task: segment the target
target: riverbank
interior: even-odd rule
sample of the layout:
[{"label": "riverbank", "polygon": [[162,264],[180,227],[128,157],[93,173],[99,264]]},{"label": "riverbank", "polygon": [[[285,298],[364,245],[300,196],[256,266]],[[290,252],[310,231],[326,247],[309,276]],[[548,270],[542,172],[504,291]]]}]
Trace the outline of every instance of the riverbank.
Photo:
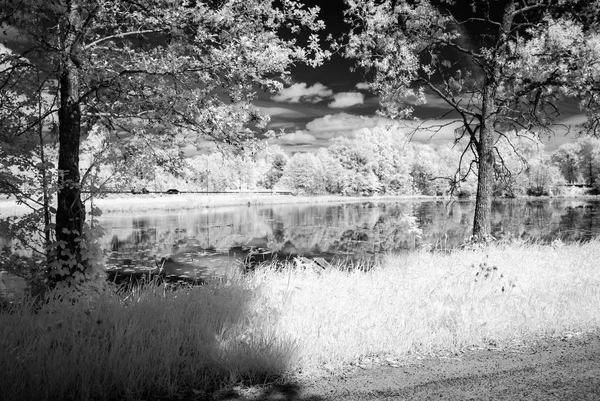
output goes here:
[{"label": "riverbank", "polygon": [[[93,199],[94,206],[99,207],[103,213],[142,213],[161,210],[168,212],[181,211],[204,208],[253,205],[312,204],[397,201],[430,200],[452,201],[450,197],[443,197],[419,195],[380,195],[364,197],[354,197],[335,195],[301,196],[261,193],[231,193],[223,194],[181,193],[177,194],[119,194]],[[26,205],[19,205],[11,199],[0,199],[0,216],[20,216],[31,210]],[[571,193],[558,196],[543,196],[539,197],[525,196],[516,199],[533,201],[555,199],[591,200],[600,199],[598,195],[587,195],[575,191]],[[89,210],[91,203],[88,199],[85,203]],[[473,200],[476,198],[472,197],[461,200]]]},{"label": "riverbank", "polygon": [[142,212],[156,210],[171,211],[230,206],[263,205],[344,203],[376,201],[410,200],[421,199],[436,199],[435,197],[421,196],[385,196],[363,197],[350,197],[335,195],[311,196],[301,196],[274,194],[237,193],[229,194],[189,194],[167,195],[144,195],[133,197],[112,197],[96,200],[95,204],[107,213]]},{"label": "riverbank", "polygon": [[302,382],[341,375],[382,364],[393,367],[431,357],[452,357],[474,349],[517,350],[545,339],[591,332],[600,329],[600,270],[596,267],[600,256],[600,241],[581,244],[556,243],[548,246],[522,243],[502,244],[441,252],[419,251],[390,256],[372,270],[323,269],[301,263],[285,270],[263,269],[222,282],[175,292],[154,287],[119,295],[107,292],[74,305],[51,301],[39,314],[31,315],[24,309],[0,314],[0,393],[11,399],[179,399],[205,399],[224,389],[285,379]]},{"label": "riverbank", "polygon": [[[301,204],[348,203],[354,202],[444,199],[443,197],[437,197],[418,195],[400,195],[388,196],[354,197],[335,195],[301,196],[261,193],[193,194],[179,193],[181,194],[121,194],[92,199],[94,206],[99,207],[103,213],[141,213],[160,210],[170,212],[174,211],[231,206],[262,205]],[[30,210],[25,205],[18,205],[12,200],[1,199],[0,204],[0,216],[21,216]],[[89,199],[85,204],[89,208],[91,203]]]}]

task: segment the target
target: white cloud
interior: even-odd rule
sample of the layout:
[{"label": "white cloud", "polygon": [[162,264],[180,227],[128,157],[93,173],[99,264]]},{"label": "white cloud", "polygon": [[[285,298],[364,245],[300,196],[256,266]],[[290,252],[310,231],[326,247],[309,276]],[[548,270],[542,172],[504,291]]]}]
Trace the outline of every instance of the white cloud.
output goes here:
[{"label": "white cloud", "polygon": [[364,94],[357,92],[341,92],[333,96],[334,101],[328,104],[329,108],[345,108],[364,103]]},{"label": "white cloud", "polygon": [[332,114],[312,120],[312,121],[306,124],[306,128],[311,132],[340,131],[350,131],[366,127],[382,126],[396,124],[392,120],[381,117],[373,116],[374,117],[352,115],[347,113],[340,113],[336,114]]},{"label": "white cloud", "polygon": [[342,136],[352,138],[364,131],[379,128],[384,129],[388,129],[409,135],[413,141],[420,142],[425,142],[452,141],[455,137],[454,133],[456,128],[460,128],[462,122],[450,119],[418,121],[416,120],[393,120],[378,116],[360,116],[347,113],[338,113],[318,118],[306,124],[306,131],[317,138],[320,141],[327,141],[332,138],[338,136]]},{"label": "white cloud", "polygon": [[279,107],[268,107],[261,106],[257,107],[261,110],[261,112],[267,115],[271,116],[292,117],[300,116],[304,115],[301,112],[287,108]]},{"label": "white cloud", "polygon": [[305,83],[298,83],[283,89],[276,95],[272,99],[279,102],[299,103],[301,100],[312,103],[316,103],[325,99],[333,95],[333,91],[328,88],[324,85],[320,83],[316,83],[310,87]]},{"label": "white cloud", "polygon": [[456,130],[462,127],[462,122],[457,120],[449,119],[441,119],[439,120],[411,121],[405,121],[401,124],[410,137],[412,141],[421,142],[434,142],[445,141],[449,142],[455,140],[455,130]]},{"label": "white cloud", "polygon": [[287,144],[314,144],[317,140],[315,136],[311,134],[304,131],[295,131],[297,132],[282,135],[279,139]]},{"label": "white cloud", "polygon": [[461,126],[461,122],[449,119],[421,121],[413,120],[393,120],[378,116],[360,116],[347,113],[337,113],[315,119],[307,124],[305,130],[298,130],[292,133],[286,134],[270,142],[279,144],[290,152],[302,148],[314,150],[320,147],[327,146],[332,138],[339,137],[354,138],[358,135],[379,130],[390,130],[396,136],[398,141],[411,141],[421,143],[437,144],[442,143],[451,143],[455,137],[454,131]]},{"label": "white cloud", "polygon": [[356,88],[360,90],[368,90],[370,87],[368,83],[366,82],[360,82],[355,85]]}]

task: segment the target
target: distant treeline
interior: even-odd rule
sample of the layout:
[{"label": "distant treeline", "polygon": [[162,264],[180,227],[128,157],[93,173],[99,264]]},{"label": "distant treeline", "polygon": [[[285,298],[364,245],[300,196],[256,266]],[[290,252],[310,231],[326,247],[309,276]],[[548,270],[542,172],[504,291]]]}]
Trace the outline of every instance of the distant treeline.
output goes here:
[{"label": "distant treeline", "polygon": [[[374,128],[364,131],[352,139],[341,137],[334,138],[329,147],[319,149],[315,152],[299,152],[290,156],[278,145],[268,146],[258,152],[234,155],[217,152],[206,155],[199,155],[178,161],[177,169],[166,163],[162,166],[145,157],[130,158],[126,164],[106,163],[98,172],[96,181],[105,182],[103,189],[107,191],[132,192],[163,192],[169,189],[192,192],[258,191],[263,190],[289,191],[300,194],[322,194],[367,195],[375,194],[404,195],[408,194],[441,195],[452,193],[457,196],[468,196],[475,193],[477,182],[477,166],[472,152],[458,144],[447,143],[436,146],[407,141],[405,135],[393,129]],[[563,191],[566,183],[590,186],[597,193],[600,189],[600,139],[584,138],[563,145],[554,152],[546,152],[542,143],[534,136],[525,132],[510,132],[496,140],[495,191],[497,196],[542,195],[555,195]]]}]

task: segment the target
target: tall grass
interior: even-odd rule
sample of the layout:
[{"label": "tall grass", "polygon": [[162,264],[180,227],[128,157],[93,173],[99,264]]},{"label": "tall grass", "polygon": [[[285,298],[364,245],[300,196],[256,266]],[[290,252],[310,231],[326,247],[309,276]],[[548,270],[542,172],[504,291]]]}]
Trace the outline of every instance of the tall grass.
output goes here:
[{"label": "tall grass", "polygon": [[367,271],[338,269],[318,270],[306,265],[280,270],[266,267],[248,275],[194,289],[171,291],[157,285],[119,295],[109,292],[73,304],[53,300],[35,315],[28,312],[25,306],[0,314],[0,397],[9,400],[32,399],[60,400],[67,399],[137,399],[154,396],[196,395],[241,381],[256,383],[286,375],[312,375],[343,368],[371,357],[399,359],[461,352],[473,347],[502,347],[534,341],[537,337],[590,331],[600,328],[600,268],[600,241],[583,244],[546,246],[538,245],[502,245],[444,253],[416,252],[387,257],[380,265]]}]

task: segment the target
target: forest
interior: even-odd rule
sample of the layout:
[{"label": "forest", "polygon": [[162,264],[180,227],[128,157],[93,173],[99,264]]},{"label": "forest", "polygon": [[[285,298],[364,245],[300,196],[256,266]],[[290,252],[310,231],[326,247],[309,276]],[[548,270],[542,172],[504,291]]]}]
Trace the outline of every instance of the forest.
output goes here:
[{"label": "forest", "polygon": [[[128,157],[128,148],[104,142],[109,133],[96,129],[83,141],[82,176],[87,177],[87,189],[102,193],[121,192],[164,192],[172,188],[183,192],[272,191],[291,191],[295,194],[307,195],[336,194],[349,196],[394,195],[427,195],[468,197],[475,194],[477,183],[477,168],[472,158],[462,157],[463,144],[449,142],[434,146],[428,143],[411,142],[399,126],[364,128],[355,138],[340,136],[333,139],[331,144],[314,152],[298,152],[290,155],[277,145],[264,145],[253,153],[231,153],[219,152],[197,155],[186,158],[180,155],[178,170],[154,164],[154,155]],[[585,186],[591,195],[600,191],[600,139],[586,137],[575,138],[549,153],[537,136],[526,132],[510,132],[498,137],[496,144],[498,155],[495,167],[494,195],[499,197],[564,195],[568,184]]]}]

